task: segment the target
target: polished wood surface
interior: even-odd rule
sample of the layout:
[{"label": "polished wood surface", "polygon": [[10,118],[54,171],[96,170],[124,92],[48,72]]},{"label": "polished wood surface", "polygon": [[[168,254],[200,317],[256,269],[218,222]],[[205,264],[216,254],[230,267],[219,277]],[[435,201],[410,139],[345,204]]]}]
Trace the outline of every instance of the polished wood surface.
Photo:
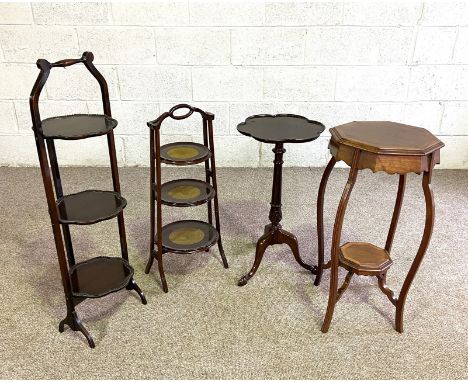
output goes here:
[{"label": "polished wood surface", "polygon": [[[150,129],[150,252],[148,261],[144,273],[149,273],[155,258],[157,262],[163,292],[168,293],[168,287],[165,275],[163,261],[163,253],[170,252],[186,254],[192,252],[208,251],[210,247],[217,243],[224,268],[229,268],[222,243],[220,226],[213,130],[214,114],[202,110],[187,104],[178,104],[147,124]],[[163,123],[168,117],[174,120],[182,120],[196,114],[202,118],[203,144],[191,142],[174,142],[161,146],[160,130]],[[162,220],[162,205],[177,207],[188,207],[200,205],[207,203],[208,223],[195,220],[182,220],[163,225]],[[193,165],[204,162],[205,166],[205,181],[194,179],[179,179],[161,184],[161,163],[182,166]],[[213,227],[213,211],[215,219]]]},{"label": "polished wood surface", "polygon": [[330,133],[336,143],[352,147],[377,154],[398,155],[427,155],[445,146],[441,141],[424,128],[386,121],[356,121],[349,123],[337,126],[330,129]]},{"label": "polished wood surface", "polygon": [[44,119],[41,123],[42,127],[42,133],[44,138],[48,138],[70,140],[81,139],[103,135],[107,134],[117,126],[118,122],[114,119],[106,115],[88,114],[75,114],[73,115],[61,116]]},{"label": "polished wood surface", "polygon": [[[427,130],[418,127],[383,121],[366,121],[362,122],[353,122],[332,128],[329,147],[332,157],[322,177],[317,203],[317,226],[319,243],[317,285],[324,269],[330,269],[330,287],[327,309],[321,332],[327,332],[330,326],[336,303],[348,287],[353,275],[373,276],[377,278],[379,288],[396,308],[395,329],[399,332],[403,332],[403,313],[407,294],[429,244],[434,222],[434,203],[431,185],[432,172],[435,165],[440,162],[440,149],[445,145]],[[384,171],[390,174],[399,174],[398,191],[391,222],[384,249],[369,243],[352,242],[341,245],[341,233],[346,207],[358,173],[362,169],[369,169],[374,172]],[[390,254],[402,205],[406,180],[406,174],[411,172],[423,175],[422,186],[426,204],[426,218],[423,236],[416,255],[398,296],[387,286],[386,279],[387,273],[392,264]],[[337,210],[332,238],[331,259],[327,264],[323,264],[324,239],[323,224],[323,213],[324,195],[327,181],[336,162],[341,160],[350,165],[350,173]],[[338,290],[338,270],[340,266],[349,271],[341,287]]]},{"label": "polished wood surface", "polygon": [[59,219],[61,224],[72,224],[83,225],[94,224],[118,216],[127,205],[127,201],[118,193],[110,191],[92,190],[88,190],[77,193],[65,195],[57,200],[57,204],[59,211]]},{"label": "polished wood surface", "polygon": [[238,131],[246,136],[250,136],[259,141],[267,143],[295,143],[308,142],[318,138],[325,128],[322,123],[308,119],[302,116],[291,114],[279,114],[275,115],[263,114],[248,117],[244,122],[240,123],[237,127]]},{"label": "polished wood surface", "polygon": [[295,235],[283,229],[280,223],[282,219],[282,176],[283,156],[286,151],[284,147],[285,142],[296,143],[312,141],[316,139],[324,129],[323,125],[319,122],[309,120],[301,116],[289,114],[281,114],[279,115],[256,115],[249,117],[242,123],[238,124],[238,131],[243,134],[254,138],[262,142],[274,143],[273,153],[275,153],[274,162],[272,193],[269,216],[270,224],[265,225],[264,234],[257,240],[254,262],[250,271],[239,279],[238,286],[244,286],[256,273],[262,260],[264,252],[269,246],[279,244],[287,244],[290,248],[295,259],[299,265],[314,274],[318,274],[318,268],[305,263],[300,256],[297,239]]},{"label": "polished wood surface", "polygon": [[[133,270],[128,263],[128,256],[123,211],[127,201],[120,196],[120,186],[113,131],[118,122],[112,119],[107,83],[101,74],[93,64],[94,56],[91,52],[84,52],[80,59],[67,59],[52,63],[40,58],[36,63],[40,71],[30,95],[29,103],[39,161],[59,264],[67,309],[67,315],[59,324],[59,331],[63,332],[66,324],[74,331],[81,331],[91,348],[95,347],[94,340],[82,323],[75,309],[78,304],[87,298],[100,297],[124,288],[137,292],[143,304],[147,303],[144,294],[133,279]],[[88,190],[76,194],[64,195],[62,182],[55,148],[54,139],[80,139],[92,137],[106,134],[111,168],[113,191]],[[41,120],[39,102],[41,94],[52,68],[61,68],[82,63],[97,81],[100,87],[103,109],[103,115],[82,115],[60,116]],[[76,262],[70,232],[70,224],[93,224],[117,216],[121,253],[121,257],[110,260],[100,257],[81,262]]]},{"label": "polished wood surface", "polygon": [[106,257],[102,256],[83,261],[70,268],[70,277],[72,285],[72,289],[73,295],[78,297],[95,298],[102,297],[113,292],[119,291],[127,286],[132,278],[134,273],[133,269],[125,259],[114,257]]},{"label": "polished wood surface", "polygon": [[352,161],[354,151],[357,149],[361,150],[360,160],[357,165],[358,169],[368,168],[374,172],[379,171],[384,171],[390,174],[396,173],[403,174],[414,172],[418,174],[430,170],[429,155],[435,158],[436,163],[440,163],[440,150],[444,145],[441,141],[425,129],[418,127],[391,122],[381,121],[358,121],[330,128],[331,137],[329,148],[332,155],[338,160],[342,160],[350,166]]},{"label": "polished wood surface", "polygon": [[392,265],[392,261],[387,251],[372,244],[363,242],[349,242],[340,247],[339,255],[340,265],[346,269],[358,275],[378,275],[387,270]]}]

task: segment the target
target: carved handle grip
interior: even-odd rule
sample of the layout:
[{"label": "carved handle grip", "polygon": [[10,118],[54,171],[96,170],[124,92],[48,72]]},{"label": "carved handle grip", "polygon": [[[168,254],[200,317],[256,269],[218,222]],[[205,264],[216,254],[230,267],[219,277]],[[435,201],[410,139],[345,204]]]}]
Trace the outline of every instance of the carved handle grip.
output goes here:
[{"label": "carved handle grip", "polygon": [[81,58],[79,59],[64,59],[51,64],[51,67],[67,67],[78,63],[82,63],[83,61],[83,59]]},{"label": "carved handle grip", "polygon": [[[175,106],[169,110],[169,116],[173,119],[177,120],[181,120],[187,118],[192,115],[194,111],[192,107],[190,105],[186,104],[180,104]],[[175,115],[174,112],[179,109],[188,109],[188,111],[186,114],[180,115]]]},{"label": "carved handle grip", "polygon": [[86,61],[88,61],[92,62],[94,58],[93,54],[90,52],[84,52],[81,58],[77,59],[64,59],[50,64],[51,67],[66,67],[74,65],[78,63],[82,63]]}]

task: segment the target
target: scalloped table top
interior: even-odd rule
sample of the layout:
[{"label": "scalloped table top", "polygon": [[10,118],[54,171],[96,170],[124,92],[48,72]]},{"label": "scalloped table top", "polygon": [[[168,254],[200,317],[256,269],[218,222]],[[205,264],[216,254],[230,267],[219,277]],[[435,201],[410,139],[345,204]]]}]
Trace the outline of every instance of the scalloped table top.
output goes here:
[{"label": "scalloped table top", "polygon": [[254,115],[249,117],[237,126],[238,131],[246,136],[250,136],[259,141],[269,143],[295,143],[308,142],[317,139],[326,127],[321,123],[316,121],[310,120],[302,116],[291,114],[279,114],[275,115],[263,114],[261,115]]}]

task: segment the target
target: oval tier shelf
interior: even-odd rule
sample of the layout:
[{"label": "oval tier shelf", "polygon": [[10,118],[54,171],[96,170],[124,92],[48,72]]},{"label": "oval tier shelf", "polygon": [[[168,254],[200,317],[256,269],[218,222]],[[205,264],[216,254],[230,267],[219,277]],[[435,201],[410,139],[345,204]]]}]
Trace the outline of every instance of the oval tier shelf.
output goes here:
[{"label": "oval tier shelf", "polygon": [[125,259],[114,257],[108,257],[100,256],[76,264],[70,268],[70,276],[72,289],[72,293],[75,297],[96,298],[104,296],[113,292],[119,291],[127,286],[132,278],[134,273],[133,269]]},{"label": "oval tier shelf", "polygon": [[161,146],[160,151],[160,156],[163,163],[175,165],[190,165],[200,163],[205,161],[211,157],[211,151],[204,145],[192,142],[175,142]]},{"label": "oval tier shelf", "polygon": [[119,193],[111,191],[88,190],[77,193],[66,195],[56,201],[59,212],[59,221],[63,224],[70,224],[85,225],[92,224],[115,217],[125,208],[127,202]]},{"label": "oval tier shelf", "polygon": [[[215,190],[210,184],[200,180],[194,179],[179,179],[164,183],[161,187],[161,202],[165,205],[179,207],[187,207],[200,205],[209,201],[212,200],[215,195]],[[156,194],[157,193],[156,186],[154,183],[153,188]]]},{"label": "oval tier shelf", "polygon": [[45,119],[41,121],[42,129],[42,134],[44,138],[54,139],[73,140],[81,139],[103,135],[108,133],[116,127],[118,123],[115,119],[105,115],[91,114],[74,114],[76,115],[60,116]]},{"label": "oval tier shelf", "polygon": [[162,244],[164,252],[181,253],[185,253],[203,251],[207,250],[217,242],[219,238],[219,235],[216,229],[210,224],[202,221],[194,220],[181,220],[165,225],[162,229]]}]

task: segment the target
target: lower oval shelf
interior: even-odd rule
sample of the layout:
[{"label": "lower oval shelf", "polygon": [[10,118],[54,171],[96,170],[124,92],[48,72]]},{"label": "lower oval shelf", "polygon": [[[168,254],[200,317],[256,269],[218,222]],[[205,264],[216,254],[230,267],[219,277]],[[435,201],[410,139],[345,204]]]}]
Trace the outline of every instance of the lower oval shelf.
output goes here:
[{"label": "lower oval shelf", "polygon": [[76,264],[70,268],[70,275],[72,291],[73,296],[77,297],[94,298],[102,297],[113,292],[123,289],[128,285],[134,274],[134,270],[125,259],[117,257],[108,257],[100,256]]},{"label": "lower oval shelf", "polygon": [[212,246],[218,241],[219,235],[216,229],[210,224],[202,221],[194,220],[181,220],[165,225],[162,229],[162,244],[164,252],[183,253],[196,252],[206,250]]}]

